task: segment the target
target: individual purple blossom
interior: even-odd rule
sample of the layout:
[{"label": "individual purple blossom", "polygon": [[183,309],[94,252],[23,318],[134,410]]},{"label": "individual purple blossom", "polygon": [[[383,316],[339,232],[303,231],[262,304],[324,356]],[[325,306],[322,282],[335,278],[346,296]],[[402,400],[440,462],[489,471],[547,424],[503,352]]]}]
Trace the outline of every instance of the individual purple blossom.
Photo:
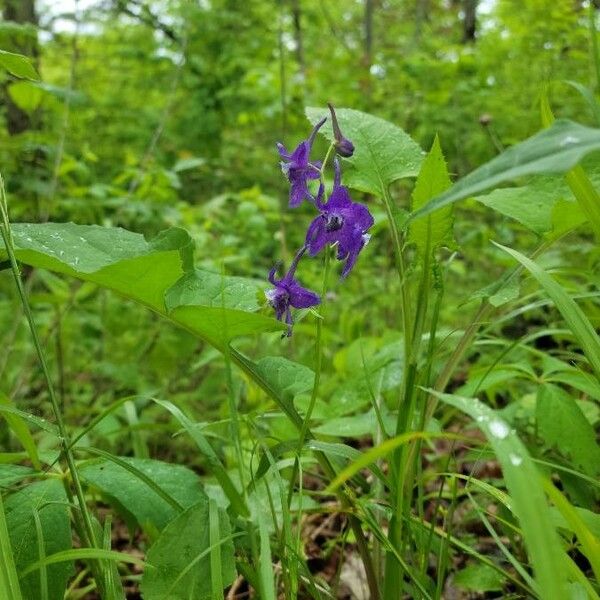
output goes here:
[{"label": "individual purple blossom", "polygon": [[284,277],[278,280],[275,276],[279,265],[276,265],[269,273],[268,278],[274,288],[266,291],[265,295],[269,303],[274,307],[277,320],[284,320],[288,327],[286,336],[291,337],[293,321],[290,308],[291,307],[299,309],[311,307],[317,305],[321,302],[320,296],[314,292],[301,286],[294,277],[295,271],[299,261],[306,250],[305,245],[296,255],[288,271]]},{"label": "individual purple blossom", "polygon": [[343,157],[348,158],[352,156],[354,152],[354,145],[350,140],[344,137],[339,126],[336,114],[333,106],[328,102],[328,106],[330,110],[332,121],[332,126],[335,142],[335,148],[338,154]]},{"label": "individual purple blossom", "polygon": [[284,159],[281,163],[282,172],[286,175],[290,183],[289,204],[292,208],[299,206],[304,199],[315,201],[308,187],[308,180],[320,179],[320,173],[321,161],[309,162],[310,153],[316,134],[327,118],[323,118],[313,129],[308,139],[302,141],[290,155],[284,146],[279,142],[277,146],[280,156]]},{"label": "individual purple blossom", "polygon": [[337,244],[337,260],[346,260],[342,273],[342,278],[346,277],[354,265],[361,250],[368,243],[370,236],[367,232],[375,221],[366,206],[352,202],[348,189],[340,184],[341,179],[339,161],[335,159],[335,174],[334,185],[331,195],[326,203],[322,203],[323,188],[321,184],[315,203],[321,214],[312,221],[307,231],[306,244],[310,255],[315,256],[328,244]]}]

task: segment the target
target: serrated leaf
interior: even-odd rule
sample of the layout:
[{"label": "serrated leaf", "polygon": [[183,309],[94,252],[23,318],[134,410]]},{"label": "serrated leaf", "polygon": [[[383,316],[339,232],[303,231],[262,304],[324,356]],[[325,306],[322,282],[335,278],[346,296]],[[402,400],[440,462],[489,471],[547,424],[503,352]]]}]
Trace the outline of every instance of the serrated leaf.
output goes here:
[{"label": "serrated leaf", "polygon": [[[124,517],[131,523],[132,516],[143,529],[160,530],[177,515],[178,511],[141,480],[132,475],[129,471],[114,463],[106,460],[96,460],[81,466],[79,470],[84,481],[98,489],[105,497],[119,509],[125,509]],[[151,479],[182,506],[186,508],[196,503],[198,499],[205,496],[199,477],[191,470],[183,466],[150,459],[139,459],[121,456],[120,459],[132,465]]]},{"label": "serrated leaf", "polygon": [[22,55],[0,50],[0,65],[16,77],[38,80],[39,76],[28,58]]},{"label": "serrated leaf", "polygon": [[425,205],[411,215],[411,220],[417,220],[445,206],[481,193],[488,189],[523,176],[538,174],[557,173],[564,173],[573,167],[589,153],[600,149],[600,129],[587,127],[569,120],[557,120],[548,128],[512,147],[458,181],[454,186]]},{"label": "serrated leaf", "polygon": [[600,446],[597,445],[595,432],[578,405],[570,395],[559,387],[549,384],[544,384],[539,387],[537,398],[536,418],[539,436],[543,439],[547,447],[554,449],[565,458],[569,458],[576,467],[593,478],[600,473]]},{"label": "serrated leaf", "polygon": [[[71,548],[71,533],[69,512],[67,506],[68,501],[62,483],[55,478],[30,484],[7,498],[5,502],[6,521],[12,545],[17,570],[20,574],[29,566],[39,560],[38,540],[33,511],[38,511],[44,539],[44,552],[46,556]],[[47,566],[48,596],[49,600],[63,600],[67,581],[73,570],[71,562]],[[39,573],[32,573],[19,579],[23,598],[41,598]]]},{"label": "serrated leaf", "polygon": [[[203,498],[171,522],[162,532],[160,536],[148,551],[141,587],[145,600],[212,600],[211,562],[210,557],[211,548],[209,524],[209,499]],[[220,579],[224,586],[230,585],[235,576],[234,551],[228,518],[224,510],[219,510],[221,565]]]},{"label": "serrated leaf", "polygon": [[[454,246],[452,207],[447,207],[438,211],[435,215],[429,216],[425,219],[411,223],[409,234],[409,241],[415,244],[418,256],[423,259],[426,254],[432,255],[439,246]],[[434,197],[450,187],[451,183],[438,137],[436,136],[431,149],[422,164],[412,195],[412,210],[416,211]]]},{"label": "serrated leaf", "polygon": [[[349,187],[381,197],[385,194],[390,184],[399,179],[417,176],[423,157],[423,152],[419,145],[403,130],[390,122],[357,110],[336,107],[336,114],[343,135],[352,141],[355,147],[353,156],[344,160],[343,181]],[[310,107],[305,110],[309,121],[314,125],[324,116],[329,114],[327,109]],[[334,140],[330,117],[320,131],[330,142]]]}]

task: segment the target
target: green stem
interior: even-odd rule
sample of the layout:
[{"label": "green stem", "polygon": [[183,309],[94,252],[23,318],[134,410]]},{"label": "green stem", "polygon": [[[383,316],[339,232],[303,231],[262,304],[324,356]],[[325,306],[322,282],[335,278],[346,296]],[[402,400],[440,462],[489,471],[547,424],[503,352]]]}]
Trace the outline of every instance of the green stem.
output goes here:
[{"label": "green stem", "polygon": [[47,363],[40,341],[27,296],[24,289],[14,250],[14,246],[8,213],[8,208],[3,179],[0,173],[0,209],[2,222],[0,228],[1,233],[5,246],[16,285],[30,330],[34,345],[46,383],[62,446],[62,451],[65,457],[83,518],[85,530],[85,543],[92,547],[97,547],[91,516],[85,503],[84,493],[72,453],[68,434],[56,395]]},{"label": "green stem", "polygon": [[326,248],[324,263],[324,272],[322,292],[322,302],[319,316],[316,320],[315,366],[315,376],[314,383],[309,404],[300,433],[299,442],[299,452],[304,444],[309,426],[311,417],[317,400],[322,370],[322,326],[325,314],[325,305],[324,301],[327,291],[330,266],[330,249]]}]

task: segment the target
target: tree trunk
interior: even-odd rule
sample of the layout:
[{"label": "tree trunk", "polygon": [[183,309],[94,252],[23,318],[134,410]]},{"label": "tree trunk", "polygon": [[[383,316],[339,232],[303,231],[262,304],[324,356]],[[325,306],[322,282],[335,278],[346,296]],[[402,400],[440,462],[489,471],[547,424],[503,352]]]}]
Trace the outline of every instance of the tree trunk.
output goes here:
[{"label": "tree trunk", "polygon": [[428,20],[429,16],[429,0],[416,0],[415,9],[415,30],[414,34],[415,40],[418,43],[420,40],[424,23]]},{"label": "tree trunk", "polygon": [[[38,22],[35,6],[35,0],[3,0],[3,17],[5,21],[11,21],[21,25],[31,25],[37,28]],[[8,87],[5,83],[2,87],[3,102],[6,108],[6,117],[7,129],[10,135],[14,135],[24,132],[32,126],[30,116],[13,103],[8,92]],[[39,49],[36,30],[32,30],[30,35],[20,35],[9,41],[5,49],[10,51],[28,56],[36,65],[38,61]]]},{"label": "tree trunk", "polygon": [[478,0],[464,0],[464,4],[463,39],[463,43],[475,42],[476,37],[476,13]]},{"label": "tree trunk", "polygon": [[295,46],[296,44],[295,52],[300,72],[304,78],[306,73],[303,42],[303,34],[301,20],[302,13],[300,0],[291,0],[291,9],[294,28]]},{"label": "tree trunk", "polygon": [[371,69],[373,58],[373,21],[375,6],[375,0],[365,0],[364,19],[364,46],[362,62],[364,75],[361,83],[361,87],[367,101],[365,108],[368,108],[368,100],[371,94]]}]

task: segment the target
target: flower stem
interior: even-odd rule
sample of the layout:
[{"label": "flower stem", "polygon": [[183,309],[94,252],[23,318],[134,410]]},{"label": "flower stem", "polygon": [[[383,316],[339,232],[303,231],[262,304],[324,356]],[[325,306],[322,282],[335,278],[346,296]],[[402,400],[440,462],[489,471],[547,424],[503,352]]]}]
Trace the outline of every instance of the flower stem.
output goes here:
[{"label": "flower stem", "polygon": [[14,250],[14,246],[8,213],[8,207],[2,175],[0,173],[0,210],[1,216],[0,229],[16,285],[28,324],[38,358],[46,383],[53,413],[57,424],[63,453],[65,457],[83,519],[85,537],[84,542],[92,547],[97,547],[91,516],[86,506],[83,489],[79,477],[71,447],[68,432],[65,425],[45,356],[42,348],[27,296],[24,289]]}]

